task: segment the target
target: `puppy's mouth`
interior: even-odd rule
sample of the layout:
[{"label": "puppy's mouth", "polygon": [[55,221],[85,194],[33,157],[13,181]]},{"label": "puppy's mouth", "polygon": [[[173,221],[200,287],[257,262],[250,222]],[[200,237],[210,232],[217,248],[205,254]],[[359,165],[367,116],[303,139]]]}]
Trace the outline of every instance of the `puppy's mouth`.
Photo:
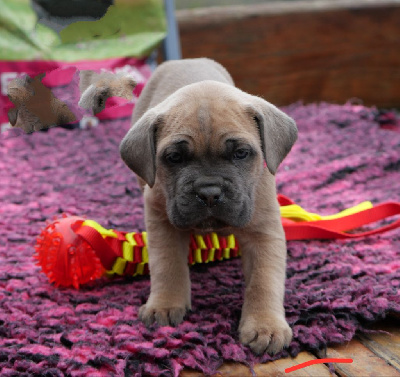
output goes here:
[{"label": "puppy's mouth", "polygon": [[204,232],[208,233],[209,232],[221,230],[230,227],[228,226],[230,225],[223,221],[213,217],[208,217],[200,222],[193,226],[194,231]]}]

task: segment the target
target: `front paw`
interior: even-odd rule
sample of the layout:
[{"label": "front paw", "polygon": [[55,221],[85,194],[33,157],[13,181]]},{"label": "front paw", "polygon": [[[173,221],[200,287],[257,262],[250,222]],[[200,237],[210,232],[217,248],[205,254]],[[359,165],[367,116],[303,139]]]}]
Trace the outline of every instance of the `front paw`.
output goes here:
[{"label": "front paw", "polygon": [[280,316],[270,315],[264,316],[249,316],[240,320],[239,333],[240,340],[244,345],[248,345],[254,353],[259,354],[266,352],[270,354],[275,354],[290,344],[292,337],[292,331],[284,318]]},{"label": "front paw", "polygon": [[185,306],[181,307],[180,306],[172,307],[160,307],[153,305],[147,303],[147,304],[141,306],[139,310],[139,319],[147,326],[149,326],[155,322],[162,326],[177,326],[182,322],[187,310]]}]

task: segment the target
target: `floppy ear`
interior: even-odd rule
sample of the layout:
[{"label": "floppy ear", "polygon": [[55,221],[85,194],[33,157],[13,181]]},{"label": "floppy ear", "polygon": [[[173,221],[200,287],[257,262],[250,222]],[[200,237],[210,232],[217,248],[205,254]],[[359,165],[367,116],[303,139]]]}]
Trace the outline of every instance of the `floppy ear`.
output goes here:
[{"label": "floppy ear", "polygon": [[92,110],[93,108],[93,113],[96,114],[100,112],[105,109],[106,102],[107,100],[110,96],[110,89],[105,87],[103,88],[104,87],[100,88],[97,88],[96,92],[93,99],[93,105]]},{"label": "floppy ear", "polygon": [[82,94],[80,99],[78,103],[78,105],[82,108],[89,110],[93,108],[93,104],[94,104],[93,98],[95,97],[97,90],[97,89],[94,85],[90,85]]},{"label": "floppy ear", "polygon": [[83,92],[80,99],[78,104],[80,107],[88,110],[92,110],[95,115],[105,109],[106,101],[110,96],[110,89],[106,87],[98,87],[92,84]]},{"label": "floppy ear", "polygon": [[248,110],[256,122],[259,130],[262,149],[265,161],[270,172],[275,175],[278,167],[289,152],[297,139],[298,130],[295,121],[276,107],[263,99],[255,97],[253,102],[248,108]]},{"label": "floppy ear", "polygon": [[161,117],[152,111],[150,110],[145,113],[131,128],[125,136],[120,144],[120,154],[122,159],[129,168],[146,182],[151,188],[154,185],[156,172],[156,139],[155,135],[158,127],[162,121]]}]

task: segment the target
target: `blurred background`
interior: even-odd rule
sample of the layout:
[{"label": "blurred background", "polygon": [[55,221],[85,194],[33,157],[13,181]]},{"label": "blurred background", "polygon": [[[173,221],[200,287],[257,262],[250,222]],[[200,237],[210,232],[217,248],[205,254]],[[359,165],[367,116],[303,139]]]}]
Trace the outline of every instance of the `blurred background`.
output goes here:
[{"label": "blurred background", "polygon": [[263,96],[277,105],[285,105],[300,100],[306,103],[320,101],[340,103],[356,98],[363,104],[381,107],[400,107],[400,2],[379,0],[347,0],[271,1],[253,0],[248,1],[232,0],[176,0],[177,16],[183,57],[207,56],[215,59],[225,66],[232,75],[240,88],[251,93]]},{"label": "blurred background", "polygon": [[[10,128],[6,114],[13,106],[6,94],[10,81],[24,74],[34,76],[46,71],[43,84],[65,102],[56,92],[56,88],[64,87],[73,81],[74,70],[90,69],[128,72],[140,85],[136,92],[137,97],[153,69],[164,60],[186,58],[209,57],[224,65],[233,77],[237,86],[243,90],[262,97],[281,107],[296,102],[310,103],[323,101],[339,104],[349,101],[379,108],[400,108],[400,0],[248,0],[74,0],[0,0],[0,74],[1,78],[0,123],[2,130]],[[82,116],[75,97],[67,103],[78,121]],[[133,108],[128,106],[124,114],[129,113]],[[69,94],[77,85],[70,85]]]}]

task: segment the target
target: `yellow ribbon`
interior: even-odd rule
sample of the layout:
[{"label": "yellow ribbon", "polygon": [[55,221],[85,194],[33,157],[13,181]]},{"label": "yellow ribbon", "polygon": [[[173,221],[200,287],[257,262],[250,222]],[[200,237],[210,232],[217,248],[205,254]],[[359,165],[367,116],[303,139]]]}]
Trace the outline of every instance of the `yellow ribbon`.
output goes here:
[{"label": "yellow ribbon", "polygon": [[308,212],[298,205],[294,204],[280,207],[281,217],[287,218],[296,222],[300,222],[304,221],[308,222],[322,220],[330,220],[339,218],[354,214],[373,207],[373,204],[369,201],[365,201],[353,207],[344,210],[336,214],[331,215],[327,216],[322,216],[318,214],[314,213]]}]

